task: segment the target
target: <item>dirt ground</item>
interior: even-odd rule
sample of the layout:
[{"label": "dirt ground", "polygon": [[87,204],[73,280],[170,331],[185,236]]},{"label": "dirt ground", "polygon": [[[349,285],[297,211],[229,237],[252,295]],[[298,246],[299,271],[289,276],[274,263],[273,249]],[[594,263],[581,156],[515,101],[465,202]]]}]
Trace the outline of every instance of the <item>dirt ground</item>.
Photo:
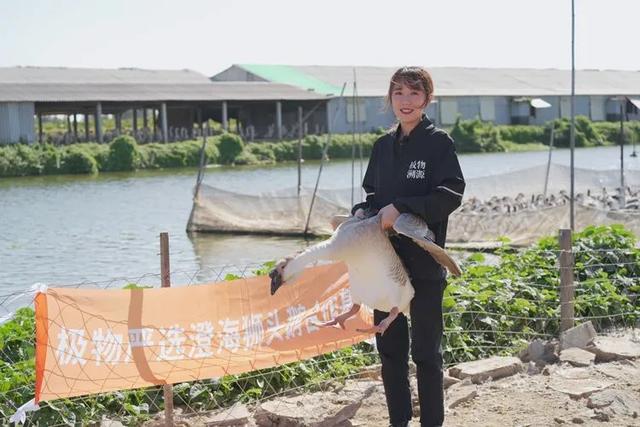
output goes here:
[{"label": "dirt ground", "polygon": [[[468,379],[452,385],[446,389],[446,415],[444,427],[456,426],[491,427],[500,426],[541,427],[566,425],[603,426],[640,426],[640,357],[634,359],[622,359],[576,367],[564,361],[536,368],[533,363],[523,363],[519,372],[500,379],[474,384]],[[374,369],[344,383],[326,383],[322,391],[284,396],[261,403],[258,407],[245,407],[240,404],[233,408],[234,414],[214,414],[204,417],[177,417],[175,425],[196,426],[277,426],[281,427],[388,426],[386,403],[378,369]],[[413,377],[414,417],[409,426],[420,426],[415,378]]]}]

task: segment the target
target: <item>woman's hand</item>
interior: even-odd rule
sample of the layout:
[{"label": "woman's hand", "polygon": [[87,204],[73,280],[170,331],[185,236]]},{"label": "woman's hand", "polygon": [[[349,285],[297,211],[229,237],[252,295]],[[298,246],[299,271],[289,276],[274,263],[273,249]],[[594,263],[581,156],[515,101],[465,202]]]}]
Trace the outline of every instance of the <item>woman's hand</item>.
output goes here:
[{"label": "woman's hand", "polygon": [[393,225],[400,214],[393,204],[389,204],[382,208],[378,213],[381,217],[381,225],[383,229],[389,229],[393,227]]}]

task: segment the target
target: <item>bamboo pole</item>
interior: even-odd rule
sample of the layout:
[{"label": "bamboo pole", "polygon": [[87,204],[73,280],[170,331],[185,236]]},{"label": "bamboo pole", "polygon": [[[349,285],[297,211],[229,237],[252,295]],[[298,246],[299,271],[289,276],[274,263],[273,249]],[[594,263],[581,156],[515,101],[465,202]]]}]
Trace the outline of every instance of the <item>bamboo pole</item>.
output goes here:
[{"label": "bamboo pole", "polygon": [[554,141],[554,130],[555,126],[554,125],[552,121],[551,127],[548,156],[547,168],[546,169],[545,182],[544,187],[543,196],[546,200],[547,193],[551,162],[552,156],[552,152]]},{"label": "bamboo pole", "polygon": [[[327,114],[328,123],[328,129],[327,140],[326,144],[323,149],[321,160],[315,185],[313,192],[311,201],[303,233],[306,236],[308,233],[310,221],[316,196],[319,185],[319,183],[328,149],[331,143],[331,131],[334,123],[340,110],[340,104],[338,104],[334,113],[332,120],[329,120],[329,114]],[[347,83],[345,82],[342,87],[340,95],[338,99],[340,101],[344,101],[343,97],[344,93]],[[329,112],[328,103],[327,104],[327,113]]]}]

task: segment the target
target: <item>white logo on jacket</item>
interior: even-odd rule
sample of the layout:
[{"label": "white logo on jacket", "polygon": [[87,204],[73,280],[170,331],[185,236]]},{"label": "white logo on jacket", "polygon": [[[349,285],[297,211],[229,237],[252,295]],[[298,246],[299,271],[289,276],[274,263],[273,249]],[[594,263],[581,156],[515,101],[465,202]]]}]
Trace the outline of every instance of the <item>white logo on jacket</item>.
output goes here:
[{"label": "white logo on jacket", "polygon": [[415,160],[410,163],[407,173],[406,178],[409,179],[425,179],[426,169],[426,161]]}]

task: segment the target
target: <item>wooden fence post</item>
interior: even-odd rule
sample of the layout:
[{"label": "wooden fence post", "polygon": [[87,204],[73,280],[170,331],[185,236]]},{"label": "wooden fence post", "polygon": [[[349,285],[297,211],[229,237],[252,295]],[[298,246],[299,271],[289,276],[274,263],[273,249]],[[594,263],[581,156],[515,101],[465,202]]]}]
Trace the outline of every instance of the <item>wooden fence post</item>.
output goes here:
[{"label": "wooden fence post", "polygon": [[573,282],[574,264],[574,257],[572,251],[572,233],[570,229],[561,229],[559,236],[560,252],[559,256],[560,272],[560,315],[561,319],[560,328],[560,332],[564,332],[574,326],[574,303],[575,291]]},{"label": "wooden fence post", "polygon": [[[170,287],[170,268],[169,245],[169,239],[167,231],[160,234],[161,275],[161,285],[163,288]],[[166,427],[174,427],[173,414],[173,391],[171,383],[163,385],[164,399],[165,423]]]}]

